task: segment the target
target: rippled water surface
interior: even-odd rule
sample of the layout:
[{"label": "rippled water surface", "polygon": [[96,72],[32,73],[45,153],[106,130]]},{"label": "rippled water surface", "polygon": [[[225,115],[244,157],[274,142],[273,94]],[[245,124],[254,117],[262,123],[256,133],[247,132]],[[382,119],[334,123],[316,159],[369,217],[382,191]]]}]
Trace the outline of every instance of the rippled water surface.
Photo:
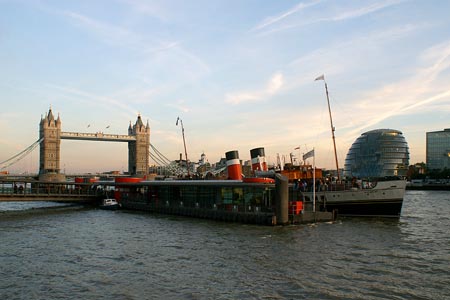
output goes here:
[{"label": "rippled water surface", "polygon": [[269,227],[234,224],[125,211],[112,212],[80,207],[26,209],[0,204],[0,299],[450,299],[450,192],[424,191],[407,191],[400,220],[372,219],[343,219],[333,223],[280,227]]}]

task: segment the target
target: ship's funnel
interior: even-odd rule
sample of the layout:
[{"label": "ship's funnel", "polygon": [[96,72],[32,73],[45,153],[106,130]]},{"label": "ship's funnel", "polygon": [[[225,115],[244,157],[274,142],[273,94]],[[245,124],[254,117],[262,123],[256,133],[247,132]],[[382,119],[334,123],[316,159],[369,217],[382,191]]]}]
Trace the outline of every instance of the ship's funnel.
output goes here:
[{"label": "ship's funnel", "polygon": [[240,163],[238,151],[234,150],[235,151],[229,151],[225,153],[227,162],[228,178],[232,180],[242,180],[242,170],[241,163]]},{"label": "ship's funnel", "polygon": [[250,150],[252,167],[252,171],[267,171],[268,169],[265,157],[265,153],[264,148],[260,147],[261,148],[257,148]]}]

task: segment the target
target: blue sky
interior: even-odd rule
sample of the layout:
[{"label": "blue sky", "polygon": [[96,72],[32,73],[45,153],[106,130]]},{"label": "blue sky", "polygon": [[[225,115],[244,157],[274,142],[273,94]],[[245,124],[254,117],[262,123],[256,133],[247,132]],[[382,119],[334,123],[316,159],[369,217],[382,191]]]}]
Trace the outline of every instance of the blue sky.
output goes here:
[{"label": "blue sky", "polygon": [[[275,162],[277,153],[288,156],[292,152],[298,156],[315,147],[317,166],[334,169],[333,147],[323,81],[313,80],[324,73],[329,89],[340,166],[344,165],[345,156],[352,143],[362,133],[377,128],[392,128],[402,131],[410,147],[411,163],[425,161],[425,133],[450,127],[450,32],[450,1],[387,0],[383,1],[338,1],[318,0],[296,1],[144,1],[132,0],[90,1],[0,0],[0,162],[10,157],[37,141],[40,117],[52,107],[54,113],[61,116],[63,131],[127,134],[129,121],[134,123],[139,113],[151,126],[151,143],[170,159],[177,159],[183,150],[181,128],[175,124],[178,115],[184,122],[189,160],[198,160],[203,151],[211,163],[217,162],[228,150],[238,150],[242,160],[250,159],[250,149],[264,146],[269,162]],[[62,140],[62,167],[68,172],[93,172],[109,170],[127,170],[127,144]],[[13,172],[37,172],[39,149],[9,170]]]}]

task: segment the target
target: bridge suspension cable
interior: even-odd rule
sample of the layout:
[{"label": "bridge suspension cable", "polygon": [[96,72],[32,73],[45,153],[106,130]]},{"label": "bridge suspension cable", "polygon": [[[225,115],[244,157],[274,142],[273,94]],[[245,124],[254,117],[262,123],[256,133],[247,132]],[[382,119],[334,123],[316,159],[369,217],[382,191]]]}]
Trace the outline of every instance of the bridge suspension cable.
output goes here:
[{"label": "bridge suspension cable", "polygon": [[155,153],[164,164],[170,164],[171,162],[171,160],[170,160],[165,156],[152,144],[150,144],[150,146],[153,150]]},{"label": "bridge suspension cable", "polygon": [[154,154],[150,153],[150,158],[154,160],[153,161],[158,165],[160,166],[164,166],[167,165],[156,156]]},{"label": "bridge suspension cable", "polygon": [[175,175],[183,175],[187,173],[187,170],[186,170],[182,168],[176,163],[170,160],[159,151],[154,145],[150,144],[150,146],[154,153],[150,152],[150,158],[152,158],[155,162],[157,164],[162,167],[163,167],[171,173]]},{"label": "bridge suspension cable", "polygon": [[[188,173],[186,168],[182,167],[177,163],[175,161],[171,161],[158,150],[154,145],[150,144],[151,149],[154,153],[150,152],[150,158],[158,165],[164,168],[169,172],[174,175],[187,175]],[[208,170],[201,175],[204,175],[207,173],[210,173],[215,176],[221,173],[226,170],[226,166],[222,167],[217,168],[219,169],[212,169]]]},{"label": "bridge suspension cable", "polygon": [[31,145],[22,151],[8,159],[4,161],[0,162],[0,170],[3,169],[5,169],[10,166],[18,162],[24,158],[29,154],[42,142],[43,138],[41,138],[36,141]]}]

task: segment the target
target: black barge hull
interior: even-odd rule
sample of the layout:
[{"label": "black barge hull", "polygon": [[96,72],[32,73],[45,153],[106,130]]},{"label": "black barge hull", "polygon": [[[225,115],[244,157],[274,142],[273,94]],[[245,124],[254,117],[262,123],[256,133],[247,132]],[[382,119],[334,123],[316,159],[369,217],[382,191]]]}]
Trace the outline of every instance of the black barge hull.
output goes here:
[{"label": "black barge hull", "polygon": [[397,199],[399,200],[394,200],[379,202],[367,202],[361,201],[355,202],[327,203],[325,208],[327,211],[331,211],[335,210],[338,216],[359,217],[382,217],[399,218],[401,214],[402,205],[403,199]]}]

